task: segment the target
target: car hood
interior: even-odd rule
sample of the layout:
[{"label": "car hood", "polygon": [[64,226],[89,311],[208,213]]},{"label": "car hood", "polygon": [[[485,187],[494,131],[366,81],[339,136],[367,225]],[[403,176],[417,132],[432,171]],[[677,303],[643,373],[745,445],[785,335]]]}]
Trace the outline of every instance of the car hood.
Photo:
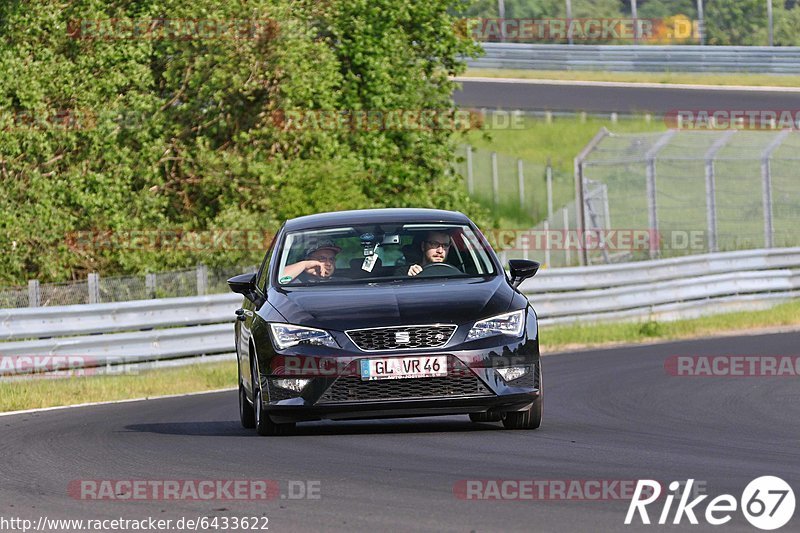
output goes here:
[{"label": "car hood", "polygon": [[275,290],[269,291],[268,300],[289,323],[338,331],[360,328],[412,324],[449,323],[460,324],[500,314],[508,310],[516,295],[524,300],[517,292],[513,290],[502,275],[491,278],[483,278],[436,280],[415,280],[352,286],[322,286]]}]

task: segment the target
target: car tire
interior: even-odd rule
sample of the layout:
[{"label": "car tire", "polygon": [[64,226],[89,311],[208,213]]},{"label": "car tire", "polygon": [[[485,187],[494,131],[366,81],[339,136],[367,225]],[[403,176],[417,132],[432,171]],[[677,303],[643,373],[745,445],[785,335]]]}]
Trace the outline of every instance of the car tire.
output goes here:
[{"label": "car tire", "polygon": [[469,417],[472,422],[482,423],[489,422],[500,422],[502,419],[502,415],[498,413],[481,412],[479,413],[470,413]]},{"label": "car tire", "polygon": [[253,385],[254,397],[253,402],[255,427],[258,434],[262,436],[275,436],[291,434],[295,427],[295,423],[277,423],[273,422],[263,408],[263,404],[262,389],[260,384],[260,380],[256,378],[258,371],[253,363]]},{"label": "car tire", "polygon": [[533,404],[528,410],[517,412],[507,412],[503,418],[503,424],[506,429],[536,429],[540,427],[542,419],[543,405],[543,397],[540,395],[533,403]]}]

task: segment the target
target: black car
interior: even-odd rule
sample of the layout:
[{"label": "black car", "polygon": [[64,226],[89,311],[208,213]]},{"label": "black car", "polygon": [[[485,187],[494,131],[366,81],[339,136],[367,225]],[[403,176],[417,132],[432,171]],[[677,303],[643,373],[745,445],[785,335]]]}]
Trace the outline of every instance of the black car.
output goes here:
[{"label": "black car", "polygon": [[491,247],[473,222],[461,213],[424,209],[377,209],[316,214],[287,221],[275,237],[257,273],[241,275],[227,280],[232,291],[246,296],[242,308],[236,311],[235,339],[238,358],[240,416],[242,425],[263,435],[288,434],[298,421],[355,419],[466,414],[475,422],[502,422],[507,429],[534,429],[541,425],[543,396],[536,313],[516,286],[536,273],[539,263],[512,259],[509,278]]}]

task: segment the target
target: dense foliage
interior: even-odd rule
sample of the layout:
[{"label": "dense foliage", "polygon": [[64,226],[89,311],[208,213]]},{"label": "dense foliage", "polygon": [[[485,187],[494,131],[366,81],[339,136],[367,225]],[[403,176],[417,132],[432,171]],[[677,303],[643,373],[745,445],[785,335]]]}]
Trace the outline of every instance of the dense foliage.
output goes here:
[{"label": "dense foliage", "polygon": [[[232,229],[273,231],[287,218],[314,212],[366,207],[415,206],[460,209],[487,221],[449,170],[457,137],[445,128],[331,128],[318,125],[287,127],[283,118],[289,110],[447,110],[451,107],[452,77],[464,68],[457,59],[475,47],[455,31],[456,0],[429,0],[423,3],[386,0],[72,0],[6,0],[0,4],[0,248],[0,282],[16,284],[33,277],[43,281],[83,277],[88,270],[105,273],[154,271],[199,263],[230,265],[256,261],[262,254],[222,248],[187,251],[178,246],[154,247],[150,237],[133,246],[87,245],[84,232],[76,245],[74,232]],[[179,23],[193,18],[212,23],[204,31],[182,28]],[[221,20],[248,24],[244,33],[216,26]]]}]

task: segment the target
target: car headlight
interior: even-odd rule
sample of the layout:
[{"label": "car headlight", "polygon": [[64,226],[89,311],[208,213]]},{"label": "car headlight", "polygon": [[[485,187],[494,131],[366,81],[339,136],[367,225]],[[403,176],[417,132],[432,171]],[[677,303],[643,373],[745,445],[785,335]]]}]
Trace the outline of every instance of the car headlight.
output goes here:
[{"label": "car headlight", "polygon": [[522,335],[526,309],[496,316],[476,322],[467,335],[466,341],[470,341],[496,335],[507,335],[517,337]]},{"label": "car headlight", "polygon": [[328,346],[335,348],[340,347],[327,331],[319,329],[288,324],[272,323],[270,325],[274,341],[278,349],[285,349],[300,344],[307,344]]}]

